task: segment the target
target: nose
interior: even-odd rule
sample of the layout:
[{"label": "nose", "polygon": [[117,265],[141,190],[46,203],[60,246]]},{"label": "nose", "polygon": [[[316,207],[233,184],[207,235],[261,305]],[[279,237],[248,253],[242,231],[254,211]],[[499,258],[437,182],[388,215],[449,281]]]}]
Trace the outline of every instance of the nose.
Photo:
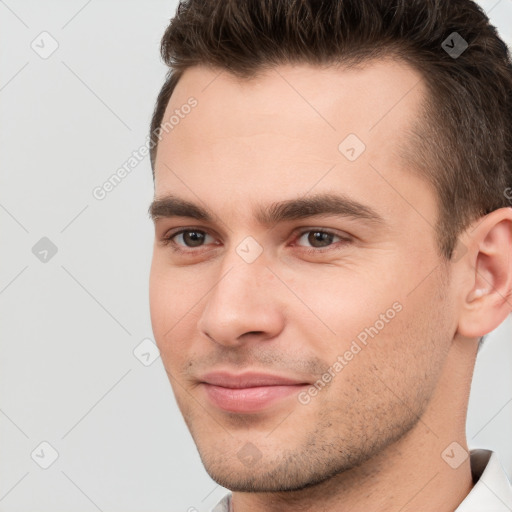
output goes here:
[{"label": "nose", "polygon": [[262,257],[251,263],[246,263],[236,254],[223,262],[222,273],[218,275],[216,282],[206,297],[204,306],[198,322],[198,327],[201,332],[216,343],[229,347],[235,347],[252,339],[261,341],[273,338],[279,334],[284,328],[284,309],[279,297],[279,288],[276,284],[275,277],[267,267]]}]

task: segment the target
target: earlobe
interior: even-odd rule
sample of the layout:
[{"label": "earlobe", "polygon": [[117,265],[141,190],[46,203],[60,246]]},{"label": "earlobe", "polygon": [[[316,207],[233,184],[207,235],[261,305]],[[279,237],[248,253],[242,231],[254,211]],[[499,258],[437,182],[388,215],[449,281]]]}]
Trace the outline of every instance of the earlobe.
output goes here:
[{"label": "earlobe", "polygon": [[467,243],[469,249],[465,259],[468,264],[464,271],[470,274],[462,280],[466,283],[470,283],[470,288],[463,291],[463,298],[462,307],[459,318],[458,332],[462,335],[469,338],[478,338],[487,334],[498,327],[512,311],[512,208],[501,208],[485,216],[483,222],[480,218],[477,227],[467,231],[469,237]]}]

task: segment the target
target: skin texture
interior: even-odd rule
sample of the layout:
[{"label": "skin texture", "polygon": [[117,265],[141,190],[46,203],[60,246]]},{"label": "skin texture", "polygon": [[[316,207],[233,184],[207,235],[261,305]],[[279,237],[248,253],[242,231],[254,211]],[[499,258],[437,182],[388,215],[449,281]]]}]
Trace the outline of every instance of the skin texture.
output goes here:
[{"label": "skin texture", "polygon": [[[155,200],[170,194],[209,210],[214,218],[208,221],[183,216],[155,217],[155,243],[150,282],[150,306],[154,334],[178,404],[209,475],[232,491],[235,512],[306,510],[453,511],[472,488],[469,458],[453,469],[440,455],[454,441],[466,449],[465,422],[469,390],[479,337],[497,327],[511,310],[511,208],[502,208],[477,221],[462,235],[459,256],[448,264],[437,253],[434,228],[438,211],[435,192],[399,156],[409,128],[418,117],[425,90],[420,75],[403,63],[381,59],[359,68],[314,68],[308,65],[280,66],[245,81],[224,72],[197,66],[186,71],[173,93],[164,120],[194,96],[198,105],[160,141],[155,168]],[[200,380],[206,372],[221,370],[236,374],[251,370],[289,377],[312,385],[330,370],[331,380],[304,405],[295,392],[258,413],[230,413],[217,408],[209,399]],[[383,218],[381,223],[330,214],[263,225],[257,220],[257,210],[269,211],[269,204],[326,193],[343,194],[374,209]],[[337,372],[333,366],[364,330],[384,324]],[[354,162],[347,159],[337,147],[350,134],[356,134],[367,148]],[[247,263],[236,249],[250,235],[263,251],[252,263]],[[206,233],[202,245],[187,247],[184,236],[175,236],[170,244],[163,239],[185,228]],[[320,249],[309,235],[317,229],[336,234]]]}]

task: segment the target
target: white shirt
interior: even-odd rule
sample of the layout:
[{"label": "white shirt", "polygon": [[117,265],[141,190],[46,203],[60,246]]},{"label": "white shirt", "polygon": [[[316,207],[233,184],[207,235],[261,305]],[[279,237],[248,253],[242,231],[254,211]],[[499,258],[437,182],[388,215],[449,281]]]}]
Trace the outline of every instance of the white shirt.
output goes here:
[{"label": "white shirt", "polygon": [[471,467],[475,484],[471,491],[459,506],[455,512],[512,512],[512,486],[500,462],[497,454],[488,450],[471,450],[470,455]]},{"label": "white shirt", "polygon": [[[497,454],[490,450],[470,450],[470,461],[473,477],[473,481],[476,482],[468,495],[454,512],[512,512],[512,486],[500,462]],[[231,493],[228,493],[210,512],[232,512],[231,507]]]}]

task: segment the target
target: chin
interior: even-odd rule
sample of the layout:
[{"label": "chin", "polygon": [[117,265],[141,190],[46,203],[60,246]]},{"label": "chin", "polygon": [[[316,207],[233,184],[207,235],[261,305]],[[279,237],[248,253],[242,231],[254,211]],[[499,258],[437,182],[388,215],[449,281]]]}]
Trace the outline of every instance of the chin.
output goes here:
[{"label": "chin", "polygon": [[307,453],[299,451],[290,451],[279,453],[273,452],[274,456],[271,460],[265,453],[261,453],[261,458],[248,463],[243,463],[237,453],[231,452],[227,455],[226,451],[219,457],[210,449],[199,453],[207,474],[220,485],[234,492],[287,492],[298,491],[321,484],[340,474],[350,470],[355,466],[354,461],[332,460],[327,465],[325,460],[316,460]]}]

